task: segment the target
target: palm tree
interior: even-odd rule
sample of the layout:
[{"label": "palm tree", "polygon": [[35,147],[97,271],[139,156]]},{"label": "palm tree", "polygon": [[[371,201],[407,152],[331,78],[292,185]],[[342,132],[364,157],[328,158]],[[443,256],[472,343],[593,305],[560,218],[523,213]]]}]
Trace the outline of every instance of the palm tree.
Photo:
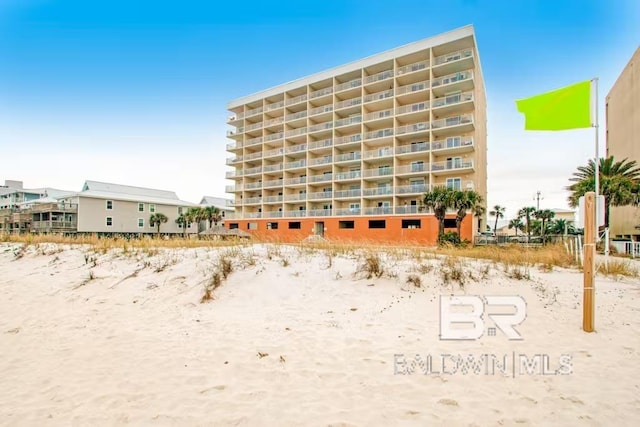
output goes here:
[{"label": "palm tree", "polygon": [[515,229],[515,236],[519,235],[518,234],[518,230],[522,231],[524,227],[524,225],[522,222],[520,217],[519,217],[509,221],[508,226],[509,229]]},{"label": "palm tree", "polygon": [[471,210],[475,216],[481,216],[484,212],[483,199],[480,194],[472,190],[456,190],[452,196],[453,208],[456,209],[456,227],[458,236],[461,237],[461,224],[463,220],[467,215],[467,211]]},{"label": "palm tree", "polygon": [[518,215],[519,218],[525,218],[525,222],[527,235],[527,243],[529,243],[531,234],[531,217],[534,212],[536,212],[536,208],[534,207],[524,207],[519,210]]},{"label": "palm tree", "polygon": [[496,220],[495,219],[494,231],[494,235],[496,234],[497,230],[497,224],[499,219],[504,218],[504,216],[505,208],[499,205],[495,205],[491,211],[489,213],[490,216],[495,216]]},{"label": "palm tree", "polygon": [[444,186],[435,186],[424,195],[424,204],[425,208],[433,210],[435,216],[438,221],[438,238],[444,234],[444,222],[447,209],[453,207],[453,196],[454,190]]},{"label": "palm tree", "polygon": [[218,222],[222,221],[222,216],[220,210],[216,207],[212,206],[208,206],[204,208],[204,219],[208,221],[209,225],[209,228],[212,228],[213,223],[217,226]]},{"label": "palm tree", "polygon": [[185,214],[185,216],[188,222],[188,227],[193,223],[197,224],[199,230],[200,223],[205,217],[204,209],[199,207],[190,207]]},{"label": "palm tree", "polygon": [[540,230],[540,234],[542,237],[544,244],[545,240],[546,228],[547,221],[552,220],[556,213],[548,209],[543,210],[537,210],[534,214],[535,218],[541,221]]},{"label": "palm tree", "polygon": [[190,222],[188,217],[185,213],[181,213],[175,221],[178,224],[183,228],[183,237],[187,238],[186,237],[187,228],[190,226]]},{"label": "palm tree", "polygon": [[[609,227],[610,206],[622,206],[631,205],[637,202],[640,182],[640,170],[635,161],[626,159],[616,162],[613,156],[599,159],[599,194],[605,196],[605,227]],[[587,192],[595,190],[595,161],[590,159],[587,166],[580,166],[569,180],[573,182],[567,189],[571,192],[569,199],[570,207],[578,207],[579,198]]]},{"label": "palm tree", "polygon": [[549,233],[558,235],[563,234],[575,234],[575,228],[573,224],[569,223],[564,219],[551,220],[548,229]]},{"label": "palm tree", "polygon": [[162,213],[158,212],[151,215],[149,220],[150,224],[150,226],[155,227],[153,226],[157,227],[157,232],[158,238],[160,235],[160,228],[161,224],[169,222],[168,221],[168,217]]}]

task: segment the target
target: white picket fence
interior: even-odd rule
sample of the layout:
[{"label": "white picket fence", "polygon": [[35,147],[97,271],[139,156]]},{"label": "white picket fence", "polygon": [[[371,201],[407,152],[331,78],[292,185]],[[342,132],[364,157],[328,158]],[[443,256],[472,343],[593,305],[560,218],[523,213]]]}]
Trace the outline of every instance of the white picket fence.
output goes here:
[{"label": "white picket fence", "polygon": [[611,244],[615,248],[618,253],[623,254],[629,254],[633,258],[640,256],[640,242],[626,241],[612,241]]}]

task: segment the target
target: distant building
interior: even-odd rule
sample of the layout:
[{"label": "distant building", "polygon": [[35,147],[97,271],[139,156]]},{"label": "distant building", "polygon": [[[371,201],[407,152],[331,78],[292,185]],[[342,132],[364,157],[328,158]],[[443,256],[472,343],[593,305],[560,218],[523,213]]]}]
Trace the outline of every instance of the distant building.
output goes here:
[{"label": "distant building", "polygon": [[[624,159],[634,160],[640,164],[640,47],[639,47],[614,84],[606,98],[606,132],[607,156],[614,156],[617,162]],[[618,237],[632,239],[640,242],[640,209],[630,206],[623,207],[611,207],[610,216],[610,233],[612,237]]]},{"label": "distant building", "polygon": [[203,196],[199,204],[202,207],[207,207],[211,206],[217,208],[221,212],[222,220],[220,225],[224,225],[224,221],[231,213],[235,212],[233,200],[225,198],[209,196]]},{"label": "distant building", "polygon": [[[162,213],[167,216],[168,221],[160,226],[160,233],[165,234],[183,234],[184,230],[181,225],[176,223],[176,219],[191,206],[196,204],[180,200],[175,192],[93,181],[86,181],[81,192],[71,195],[60,200],[64,203],[68,203],[77,207],[77,233],[119,234],[135,235],[142,234],[154,234],[158,228],[151,226],[149,219],[153,213]],[[187,227],[186,234],[197,233],[197,228],[195,224]]]}]

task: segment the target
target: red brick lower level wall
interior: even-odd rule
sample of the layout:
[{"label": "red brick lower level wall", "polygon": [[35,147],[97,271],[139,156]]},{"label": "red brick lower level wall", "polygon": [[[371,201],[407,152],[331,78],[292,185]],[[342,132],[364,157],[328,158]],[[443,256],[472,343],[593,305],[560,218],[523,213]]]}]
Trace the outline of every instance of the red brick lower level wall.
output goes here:
[{"label": "red brick lower level wall", "polygon": [[[409,215],[405,216],[330,217],[302,218],[243,219],[239,220],[229,219],[225,221],[225,227],[230,229],[233,224],[237,224],[239,229],[249,232],[253,236],[260,240],[290,243],[299,242],[308,237],[316,234],[318,223],[323,223],[324,229],[323,237],[329,241],[352,242],[370,242],[390,244],[410,244],[435,245],[437,241],[438,223],[433,215]],[[473,216],[467,215],[462,223],[461,230],[462,239],[472,240],[473,222]],[[403,220],[420,220],[419,228],[403,228]],[[370,221],[384,221],[384,228],[370,228]],[[340,223],[344,221],[353,221],[354,228],[340,228]],[[290,223],[299,223],[301,228],[290,228]],[[269,228],[268,223],[277,223],[277,229]],[[445,231],[456,231],[455,227],[445,229]],[[455,219],[454,215],[446,218]],[[254,224],[250,229],[250,224]]]}]

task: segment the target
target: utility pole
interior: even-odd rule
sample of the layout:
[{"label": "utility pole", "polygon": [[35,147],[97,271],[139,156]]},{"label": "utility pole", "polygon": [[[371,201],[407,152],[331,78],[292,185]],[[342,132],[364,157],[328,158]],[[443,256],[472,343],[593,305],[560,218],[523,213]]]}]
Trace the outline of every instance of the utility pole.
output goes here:
[{"label": "utility pole", "polygon": [[534,200],[536,200],[537,206],[536,205],[536,210],[540,210],[540,208],[539,204],[541,199],[545,199],[540,195],[542,194],[540,190],[539,189],[536,193],[536,194],[533,199]]}]

